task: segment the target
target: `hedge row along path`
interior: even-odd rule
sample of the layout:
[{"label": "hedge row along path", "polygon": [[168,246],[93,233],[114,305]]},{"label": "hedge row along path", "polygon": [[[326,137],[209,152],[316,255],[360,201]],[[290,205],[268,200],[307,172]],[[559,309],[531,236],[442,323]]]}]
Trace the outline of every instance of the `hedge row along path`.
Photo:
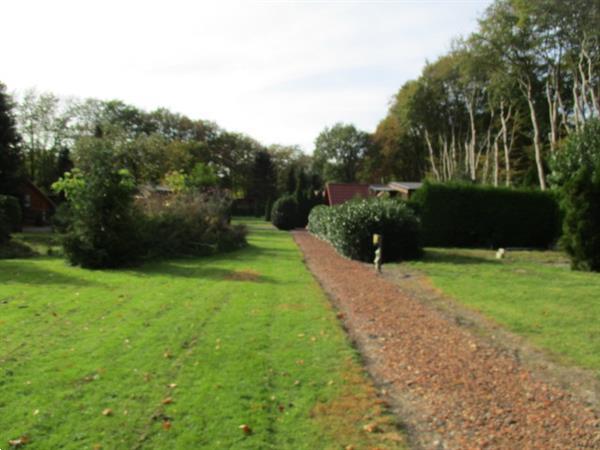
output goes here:
[{"label": "hedge row along path", "polygon": [[313,237],[305,231],[294,231],[294,237],[303,252],[308,266],[339,309],[339,314],[363,355],[369,370],[405,422],[415,447],[434,449],[506,448],[523,449],[529,448],[552,449],[600,448],[600,419],[595,411],[562,389],[543,381],[523,365],[516,357],[488,343],[446,318],[438,311],[401,292],[395,284],[375,274],[371,266],[344,258],[337,254],[330,245]]}]

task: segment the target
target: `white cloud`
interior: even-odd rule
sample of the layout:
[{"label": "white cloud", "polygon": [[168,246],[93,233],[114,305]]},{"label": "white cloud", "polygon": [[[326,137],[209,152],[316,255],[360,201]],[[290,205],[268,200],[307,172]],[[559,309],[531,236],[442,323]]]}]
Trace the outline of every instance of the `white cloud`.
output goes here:
[{"label": "white cloud", "polygon": [[407,79],[417,76],[426,59],[433,59],[448,49],[451,38],[475,30],[477,16],[491,1],[309,2],[281,2],[113,1],[46,1],[16,0],[3,3],[3,23],[0,32],[5,64],[0,73],[0,78],[13,91],[35,86],[62,95],[121,99],[147,109],[164,106],[192,117],[213,120],[228,129],[244,132],[266,143],[300,144],[308,151],[312,150],[312,142],[321,129],[338,121],[350,122],[371,131],[385,114],[390,98]]}]

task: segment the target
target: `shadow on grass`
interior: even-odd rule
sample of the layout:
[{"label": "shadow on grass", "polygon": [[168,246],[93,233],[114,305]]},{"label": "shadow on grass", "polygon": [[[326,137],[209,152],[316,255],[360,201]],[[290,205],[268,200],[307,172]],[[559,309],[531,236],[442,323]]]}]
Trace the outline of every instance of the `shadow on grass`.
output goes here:
[{"label": "shadow on grass", "polygon": [[199,263],[197,259],[192,261],[182,260],[163,261],[150,263],[138,268],[130,269],[130,271],[142,277],[147,276],[158,275],[170,277],[184,278],[202,280],[265,283],[277,283],[274,279],[254,271],[250,268],[242,268],[235,270],[222,268],[211,265],[212,260],[207,258],[206,263]]},{"label": "shadow on grass", "polygon": [[93,280],[88,280],[47,269],[31,262],[32,261],[11,260],[13,261],[0,261],[0,284],[5,283],[17,283],[41,285],[63,285],[86,286],[99,286],[103,284]]},{"label": "shadow on grass", "polygon": [[480,256],[464,254],[457,251],[448,250],[426,249],[423,262],[429,262],[453,264],[464,265],[490,264],[494,265],[499,263],[498,261]]}]

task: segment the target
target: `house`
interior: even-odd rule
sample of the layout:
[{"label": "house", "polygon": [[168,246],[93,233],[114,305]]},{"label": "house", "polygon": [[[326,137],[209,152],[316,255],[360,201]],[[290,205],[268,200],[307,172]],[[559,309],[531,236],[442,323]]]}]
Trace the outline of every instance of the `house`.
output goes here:
[{"label": "house", "polygon": [[413,193],[417,190],[422,186],[421,182],[394,182],[387,183],[387,185],[375,184],[369,186],[369,189],[373,195],[379,196],[387,192],[391,197],[398,196],[404,199],[410,199]]},{"label": "house", "polygon": [[49,219],[55,212],[56,206],[52,200],[45,194],[32,182],[28,180],[21,184],[20,192],[22,209],[23,225],[36,226],[46,225],[48,223]]},{"label": "house", "polygon": [[326,203],[330,206],[338,205],[354,198],[366,198],[373,195],[370,191],[368,184],[352,183],[327,183],[326,188]]}]

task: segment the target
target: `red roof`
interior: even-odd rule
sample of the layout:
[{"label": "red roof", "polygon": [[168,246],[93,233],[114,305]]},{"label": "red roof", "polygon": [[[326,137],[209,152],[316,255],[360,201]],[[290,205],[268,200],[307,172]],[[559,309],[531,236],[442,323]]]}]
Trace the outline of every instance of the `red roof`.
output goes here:
[{"label": "red roof", "polygon": [[368,184],[350,183],[327,183],[326,188],[327,200],[329,205],[332,206],[340,204],[357,197],[365,198],[370,196],[369,186]]}]

